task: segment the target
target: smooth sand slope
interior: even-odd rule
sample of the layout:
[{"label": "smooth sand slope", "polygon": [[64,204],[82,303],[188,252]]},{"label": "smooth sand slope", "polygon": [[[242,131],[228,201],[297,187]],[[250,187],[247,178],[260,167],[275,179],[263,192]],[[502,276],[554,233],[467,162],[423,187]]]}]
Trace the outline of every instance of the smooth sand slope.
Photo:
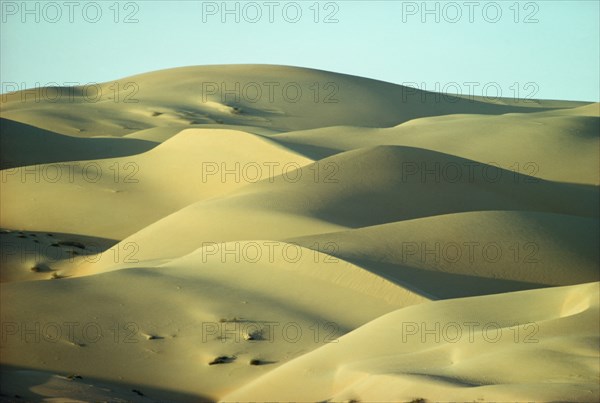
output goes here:
[{"label": "smooth sand slope", "polygon": [[340,338],[338,343],[332,343],[292,361],[225,397],[223,401],[263,401],[267,400],[290,401],[300,393],[309,401],[321,401],[329,399],[336,401],[412,401],[418,399],[434,401],[448,401],[450,395],[454,401],[486,401],[490,395],[497,401],[592,401],[599,392],[597,380],[598,358],[597,332],[598,302],[598,283],[575,286],[421,304],[385,315]]},{"label": "smooth sand slope", "polygon": [[415,401],[599,401],[599,195],[600,103],[448,97],[358,77],[294,67],[241,65],[178,68],[139,75],[92,87],[55,88],[3,95],[0,107],[2,188],[0,194],[1,401]]}]

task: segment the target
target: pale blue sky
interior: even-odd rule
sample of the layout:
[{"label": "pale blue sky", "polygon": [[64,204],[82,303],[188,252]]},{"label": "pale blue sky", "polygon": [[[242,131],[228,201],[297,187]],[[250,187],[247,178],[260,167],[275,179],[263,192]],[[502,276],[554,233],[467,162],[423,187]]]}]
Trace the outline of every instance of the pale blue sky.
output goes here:
[{"label": "pale blue sky", "polygon": [[[184,1],[122,1],[118,3],[119,15],[115,23],[115,1],[80,1],[73,9],[73,22],[64,0],[53,2],[28,2],[29,15],[23,12],[22,1],[1,0],[0,73],[4,92],[7,83],[18,82],[30,88],[37,83],[102,82],[150,71],[179,66],[213,64],[260,63],[303,66],[363,76],[398,83],[424,83],[424,89],[455,92],[457,82],[461,92],[482,95],[484,85],[491,97],[499,87],[503,96],[514,97],[518,87],[521,98],[533,94],[536,98],[599,101],[600,13],[599,1],[480,1],[469,9],[465,0],[453,2],[427,2],[426,7],[435,13],[423,15],[422,1],[322,1],[315,7],[315,1],[273,1],[273,6],[264,5],[268,0],[252,2],[239,1],[239,24],[234,21],[236,14],[229,14],[225,23],[221,20],[222,2]],[[298,22],[292,23],[297,7],[303,12]],[[324,18],[331,13],[338,22],[324,23]],[[125,17],[131,13],[138,22],[124,23]],[[257,8],[262,12],[262,18],[252,24]],[[269,7],[273,7],[273,22],[269,21]],[[315,8],[319,9],[318,22],[314,22]],[[236,2],[228,2],[227,7],[233,9]],[[103,13],[96,19],[96,9]],[[503,15],[495,17],[498,8]]]}]

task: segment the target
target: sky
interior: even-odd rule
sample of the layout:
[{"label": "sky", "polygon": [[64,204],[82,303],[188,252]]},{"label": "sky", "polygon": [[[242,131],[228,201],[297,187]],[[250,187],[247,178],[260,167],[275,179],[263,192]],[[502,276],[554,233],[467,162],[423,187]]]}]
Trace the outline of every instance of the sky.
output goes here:
[{"label": "sky", "polygon": [[600,1],[515,1],[279,1],[114,1],[14,1],[0,0],[0,92],[4,93],[18,85],[21,89],[47,85],[83,84],[110,81],[141,73],[180,66],[218,64],[274,64],[307,67],[361,76],[434,91],[478,96],[600,101]]}]

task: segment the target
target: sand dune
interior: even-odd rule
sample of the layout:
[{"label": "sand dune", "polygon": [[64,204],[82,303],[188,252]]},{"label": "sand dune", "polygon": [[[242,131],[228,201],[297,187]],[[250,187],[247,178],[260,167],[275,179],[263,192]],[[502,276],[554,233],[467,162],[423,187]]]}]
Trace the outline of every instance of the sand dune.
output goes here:
[{"label": "sand dune", "polygon": [[241,65],[192,67],[153,72],[86,87],[40,89],[3,95],[0,105],[2,189],[0,193],[1,389],[0,400],[66,401],[418,401],[599,401],[598,385],[599,187],[600,103],[450,97],[359,77],[294,67]]},{"label": "sand dune", "polygon": [[[79,324],[72,341],[64,331],[51,349],[43,335],[38,343],[31,343],[26,352],[19,349],[22,341],[11,336],[3,354],[3,363],[38,368],[41,363],[50,362],[56,372],[72,372],[113,382],[125,379],[136,385],[169,388],[191,393],[201,388],[204,394],[215,398],[230,388],[243,383],[282,363],[311,350],[366,322],[392,310],[427,300],[348,263],[327,264],[327,256],[305,249],[297,262],[290,264],[279,249],[272,260],[266,253],[254,263],[222,260],[220,253],[201,251],[153,268],[123,269],[104,274],[49,282],[35,281],[15,283],[3,290],[3,297],[12,302],[3,309],[3,320],[29,322],[44,317],[44,324],[74,321]],[[219,380],[213,377],[215,370],[224,375],[233,369],[209,367],[210,360],[222,355],[235,356],[235,384],[226,375]],[[89,323],[97,323],[105,336],[94,342],[96,336],[86,336],[82,329]],[[132,322],[137,330],[128,344],[127,329],[112,329]],[[250,359],[261,359],[272,363],[264,367],[248,366]],[[118,354],[123,365],[117,371],[114,367],[113,354]],[[47,301],[42,307],[33,296],[43,292]],[[254,340],[243,340],[246,332],[261,332]],[[81,360],[80,353],[94,362],[93,369]],[[87,304],[74,304],[70,301],[87,300]],[[147,340],[143,335],[153,335],[156,339]],[[101,311],[95,301],[103,301]],[[22,312],[30,312],[32,316],[24,317]],[[160,366],[163,370],[156,372],[154,366]],[[293,332],[301,328],[299,337]],[[146,368],[139,372],[140,363]],[[341,305],[335,301],[348,301]]]},{"label": "sand dune", "polygon": [[[290,401],[301,392],[307,400],[411,401],[418,399],[444,401],[448,395],[459,401],[485,400],[508,401],[590,401],[599,393],[597,381],[598,367],[597,333],[598,301],[598,283],[576,286],[427,303],[399,310],[379,318],[340,338],[339,342],[324,346],[279,368],[225,397],[222,401],[262,401],[267,400]],[[426,333],[437,326],[447,331]],[[509,359],[510,365],[493,365]]]},{"label": "sand dune", "polygon": [[[250,183],[276,175],[285,167],[293,167],[309,164],[311,160],[249,133],[225,130],[208,130],[190,129],[180,133],[146,153],[126,157],[57,164],[50,164],[17,168],[5,173],[3,187],[6,191],[0,196],[2,216],[9,217],[5,222],[6,226],[27,229],[37,226],[49,231],[77,233],[92,235],[86,232],[93,228],[94,235],[120,239],[195,201],[214,197]],[[95,203],[118,204],[119,209],[87,214],[90,205]],[[17,218],[24,215],[28,215],[28,221],[18,223],[10,222],[10,217]],[[50,210],[65,218],[59,221],[46,213]],[[232,152],[229,146],[232,142],[239,145],[238,152]],[[36,198],[27,197],[35,185]],[[55,192],[58,187],[62,189],[60,193]]]},{"label": "sand dune", "polygon": [[[357,228],[404,220],[463,212],[504,210],[523,211],[535,211],[592,218],[592,223],[597,216],[598,196],[597,187],[545,181],[493,168],[495,181],[487,180],[483,175],[488,166],[446,155],[424,150],[399,147],[382,146],[377,148],[353,151],[319,161],[292,172],[245,186],[220,198],[197,202],[147,227],[122,242],[138,244],[140,260],[168,258],[176,254],[187,253],[207,242],[220,242],[249,239],[255,237],[277,239],[335,231],[341,228]],[[473,169],[474,176],[465,175],[451,181],[441,179],[423,180],[421,175],[403,171],[404,164],[410,167],[421,164],[452,164]],[[175,236],[167,229],[177,227],[180,235]],[[531,243],[539,238],[535,235],[529,238]],[[411,234],[404,239],[414,239]]]},{"label": "sand dune", "polygon": [[[506,169],[514,172],[549,180],[598,185],[600,181],[597,166],[600,130],[598,120],[600,104],[595,104],[584,107],[526,114],[511,114],[499,116],[473,115],[454,115],[416,119],[392,128],[370,129],[349,127],[316,129],[278,134],[273,139],[314,159],[327,157],[343,151],[378,145],[398,145],[422,148],[449,154]],[[577,155],[577,159],[564,158],[565,155]]]},{"label": "sand dune", "polygon": [[440,298],[448,298],[487,294],[554,285],[575,284],[600,280],[597,268],[599,239],[596,220],[566,215],[517,211],[491,211],[442,215],[326,234],[308,236],[287,240],[305,247],[335,245],[335,250],[328,250],[333,255],[352,262],[400,284],[410,284],[425,293]]},{"label": "sand dune", "polygon": [[2,169],[6,169],[24,166],[72,161],[92,160],[127,156],[142,153],[155,147],[158,143],[145,140],[102,137],[85,139],[62,135],[6,119],[0,119],[0,128],[1,132],[0,139]]},{"label": "sand dune", "polygon": [[222,65],[171,69],[118,79],[113,82],[76,87],[39,88],[6,95],[2,107],[2,117],[61,133],[86,137],[107,134],[118,136],[158,126],[218,124],[240,124],[286,131],[340,125],[353,125],[363,127],[388,127],[420,117],[463,113],[486,114],[501,114],[576,107],[587,103],[552,101],[524,102],[518,100],[506,99],[490,102],[483,99],[473,99],[436,94],[374,80],[316,70],[284,66]]}]

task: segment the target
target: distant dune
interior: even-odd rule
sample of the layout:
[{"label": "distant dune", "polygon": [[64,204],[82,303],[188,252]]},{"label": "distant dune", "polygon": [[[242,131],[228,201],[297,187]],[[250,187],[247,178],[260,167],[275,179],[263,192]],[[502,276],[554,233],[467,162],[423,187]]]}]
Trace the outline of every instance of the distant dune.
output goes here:
[{"label": "distant dune", "polygon": [[520,401],[600,401],[599,258],[600,104],[568,101],[471,98],[430,93],[375,80],[304,68],[263,65],[229,65],[180,68],[147,73],[89,87],[42,88],[2,95],[0,111],[1,343],[1,401],[10,401]]}]

